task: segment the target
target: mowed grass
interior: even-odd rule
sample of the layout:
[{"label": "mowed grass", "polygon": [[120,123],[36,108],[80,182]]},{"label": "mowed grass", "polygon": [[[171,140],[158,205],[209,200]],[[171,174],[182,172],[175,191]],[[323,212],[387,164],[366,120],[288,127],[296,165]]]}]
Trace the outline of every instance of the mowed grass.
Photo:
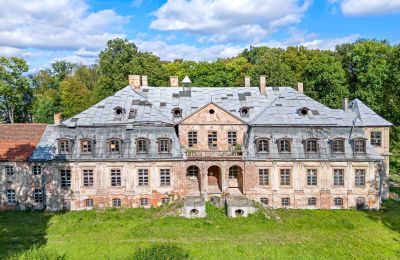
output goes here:
[{"label": "mowed grass", "polygon": [[328,210],[276,210],[272,213],[279,216],[280,221],[265,218],[263,214],[255,214],[248,218],[231,219],[226,217],[222,209],[208,206],[208,217],[204,219],[187,219],[176,217],[161,217],[163,209],[135,209],[95,211],[85,211],[60,213],[0,212],[0,259],[27,251],[34,243],[45,252],[58,255],[68,259],[126,259],[132,256],[136,248],[159,242],[172,242],[188,250],[191,259],[257,259],[278,258],[282,259],[305,258],[333,258],[348,259],[352,258],[375,259],[400,259],[400,202],[387,201],[382,211]]}]

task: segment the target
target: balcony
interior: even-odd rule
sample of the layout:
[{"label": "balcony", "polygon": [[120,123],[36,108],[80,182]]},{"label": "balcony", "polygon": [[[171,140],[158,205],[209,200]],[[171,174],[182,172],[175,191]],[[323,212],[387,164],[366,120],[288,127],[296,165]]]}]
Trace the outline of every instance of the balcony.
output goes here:
[{"label": "balcony", "polygon": [[240,150],[191,150],[187,150],[183,153],[185,154],[187,159],[190,160],[202,160],[206,159],[221,160],[238,159],[242,158],[243,154],[244,153]]}]

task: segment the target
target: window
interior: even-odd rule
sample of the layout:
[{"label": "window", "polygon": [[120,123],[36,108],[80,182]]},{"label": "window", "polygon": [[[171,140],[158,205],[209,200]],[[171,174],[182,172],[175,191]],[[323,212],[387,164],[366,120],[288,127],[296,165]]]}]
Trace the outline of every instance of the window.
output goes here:
[{"label": "window", "polygon": [[269,140],[267,139],[261,139],[257,140],[257,152],[262,152],[260,153],[264,152],[267,153],[269,152]]},{"label": "window", "polygon": [[61,187],[63,188],[67,188],[71,187],[71,171],[68,169],[62,169],[64,170],[60,170],[61,182]]},{"label": "window", "polygon": [[283,139],[278,141],[278,149],[280,153],[290,153],[291,151],[290,142],[291,141],[287,139]]},{"label": "window", "polygon": [[171,180],[170,169],[160,169],[160,186],[170,186],[171,182]]},{"label": "window", "polygon": [[317,140],[306,140],[306,153],[317,153]]},{"label": "window", "polygon": [[81,148],[81,152],[84,153],[91,153],[92,151],[92,141],[90,140],[83,140],[80,142]]},{"label": "window", "polygon": [[120,207],[122,203],[121,199],[117,198],[113,199],[112,200],[112,206],[115,207]]},{"label": "window", "polygon": [[237,141],[237,135],[236,131],[229,131],[228,134],[228,144],[229,144],[233,146],[235,146]]},{"label": "window", "polygon": [[233,166],[229,168],[229,179],[237,179],[238,175],[238,168],[237,166]]},{"label": "window", "polygon": [[264,197],[260,198],[260,200],[261,204],[266,205],[270,204],[269,203],[269,199],[265,197]]},{"label": "window", "polygon": [[332,145],[332,152],[335,153],[344,153],[345,150],[344,145],[344,140],[342,139],[334,139]]},{"label": "window", "polygon": [[147,198],[141,198],[140,201],[140,205],[141,207],[145,207],[145,206],[149,205],[149,199]]},{"label": "window", "polygon": [[94,182],[93,175],[93,170],[83,170],[83,179],[84,185],[85,187],[89,187],[93,186]]},{"label": "window", "polygon": [[35,203],[42,203],[43,201],[43,193],[42,189],[34,189],[33,194],[33,198]]},{"label": "window", "polygon": [[344,186],[344,170],[342,169],[334,169],[334,177],[333,175],[334,182],[334,186]]},{"label": "window", "polygon": [[148,169],[138,169],[138,185],[141,186],[148,186],[149,182],[149,178]]},{"label": "window", "polygon": [[111,186],[121,186],[121,170],[117,169],[112,169],[111,172]]},{"label": "window", "polygon": [[11,205],[15,204],[17,203],[15,190],[8,190],[6,191],[7,199],[7,203]]},{"label": "window", "polygon": [[148,148],[148,140],[144,139],[138,139],[137,142],[137,152],[140,153],[148,153],[149,149]]},{"label": "window", "polygon": [[281,205],[284,206],[290,206],[290,198],[289,198],[285,197],[287,198],[282,198],[281,201]]},{"label": "window", "polygon": [[112,153],[119,153],[121,151],[121,147],[120,140],[119,140],[114,139],[109,141],[109,152]]},{"label": "window", "polygon": [[291,185],[291,181],[290,170],[288,169],[281,169],[280,172],[280,185],[284,186],[288,186]]},{"label": "window", "polygon": [[267,169],[259,169],[259,185],[262,186],[268,186],[269,184],[269,170]]},{"label": "window", "polygon": [[170,198],[166,197],[163,197],[161,200],[161,201],[163,205],[171,203],[170,202]]},{"label": "window", "polygon": [[354,152],[357,153],[365,153],[366,151],[366,144],[365,140],[354,140]]},{"label": "window", "polygon": [[370,133],[370,141],[371,145],[377,146],[381,146],[382,144],[382,133],[379,131],[375,131]]},{"label": "window", "polygon": [[6,165],[5,168],[5,172],[7,176],[11,176],[14,175],[14,167],[9,165]]},{"label": "window", "polygon": [[343,205],[343,199],[339,197],[335,197],[337,198],[334,198],[334,205],[337,206],[342,207]]},{"label": "window", "polygon": [[176,117],[181,117],[182,115],[182,109],[178,108],[174,108],[172,111],[173,116]]},{"label": "window", "polygon": [[170,140],[168,139],[160,139],[159,142],[159,153],[169,153],[170,151]]},{"label": "window", "polygon": [[240,115],[243,116],[248,116],[249,112],[249,108],[245,107],[243,107],[239,109]]},{"label": "window", "polygon": [[307,172],[307,185],[310,186],[317,186],[317,170],[315,169],[308,169]]},{"label": "window", "polygon": [[217,132],[215,131],[209,131],[208,134],[208,147],[211,148],[217,148]]},{"label": "window", "polygon": [[316,201],[317,201],[315,197],[310,197],[312,198],[308,198],[308,206],[316,206]]},{"label": "window", "polygon": [[86,199],[85,202],[85,206],[88,207],[93,207],[93,199]]},{"label": "window", "polygon": [[68,140],[60,140],[59,143],[59,153],[62,154],[69,154],[70,152],[70,141]]},{"label": "window", "polygon": [[32,171],[33,175],[40,175],[42,174],[42,170],[41,166],[36,165],[32,167]]},{"label": "window", "polygon": [[191,147],[192,147],[197,144],[197,131],[189,131],[188,134],[188,146]]},{"label": "window", "polygon": [[365,186],[365,170],[361,169],[356,169],[355,172],[355,186],[361,187]]},{"label": "window", "polygon": [[187,176],[190,177],[195,177],[197,178],[199,173],[199,169],[198,167],[193,165],[194,166],[190,166],[187,170]]}]

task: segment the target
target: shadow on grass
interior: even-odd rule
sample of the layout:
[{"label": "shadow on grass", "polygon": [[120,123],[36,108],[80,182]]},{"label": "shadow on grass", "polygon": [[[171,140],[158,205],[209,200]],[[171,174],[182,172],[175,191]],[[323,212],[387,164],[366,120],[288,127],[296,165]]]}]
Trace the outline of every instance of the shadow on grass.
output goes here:
[{"label": "shadow on grass", "polygon": [[385,201],[384,201],[382,205],[381,210],[377,211],[367,211],[368,217],[373,220],[378,222],[382,222],[383,224],[391,229],[400,233],[400,202],[390,199]]},{"label": "shadow on grass", "polygon": [[0,212],[0,259],[4,259],[8,256],[19,254],[29,249],[36,244],[37,248],[46,244],[46,233],[52,214],[44,212],[31,212],[27,211],[23,212],[19,211],[9,211],[5,212]]}]

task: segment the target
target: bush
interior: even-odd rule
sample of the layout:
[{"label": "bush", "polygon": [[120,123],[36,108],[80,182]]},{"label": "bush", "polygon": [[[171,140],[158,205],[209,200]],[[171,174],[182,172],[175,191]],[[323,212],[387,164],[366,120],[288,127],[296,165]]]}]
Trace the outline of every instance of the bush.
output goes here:
[{"label": "bush", "polygon": [[140,248],[136,250],[133,256],[133,259],[138,260],[178,260],[189,259],[189,253],[181,247],[180,247],[176,245],[167,243],[168,244],[155,244],[149,247],[144,248]]}]

